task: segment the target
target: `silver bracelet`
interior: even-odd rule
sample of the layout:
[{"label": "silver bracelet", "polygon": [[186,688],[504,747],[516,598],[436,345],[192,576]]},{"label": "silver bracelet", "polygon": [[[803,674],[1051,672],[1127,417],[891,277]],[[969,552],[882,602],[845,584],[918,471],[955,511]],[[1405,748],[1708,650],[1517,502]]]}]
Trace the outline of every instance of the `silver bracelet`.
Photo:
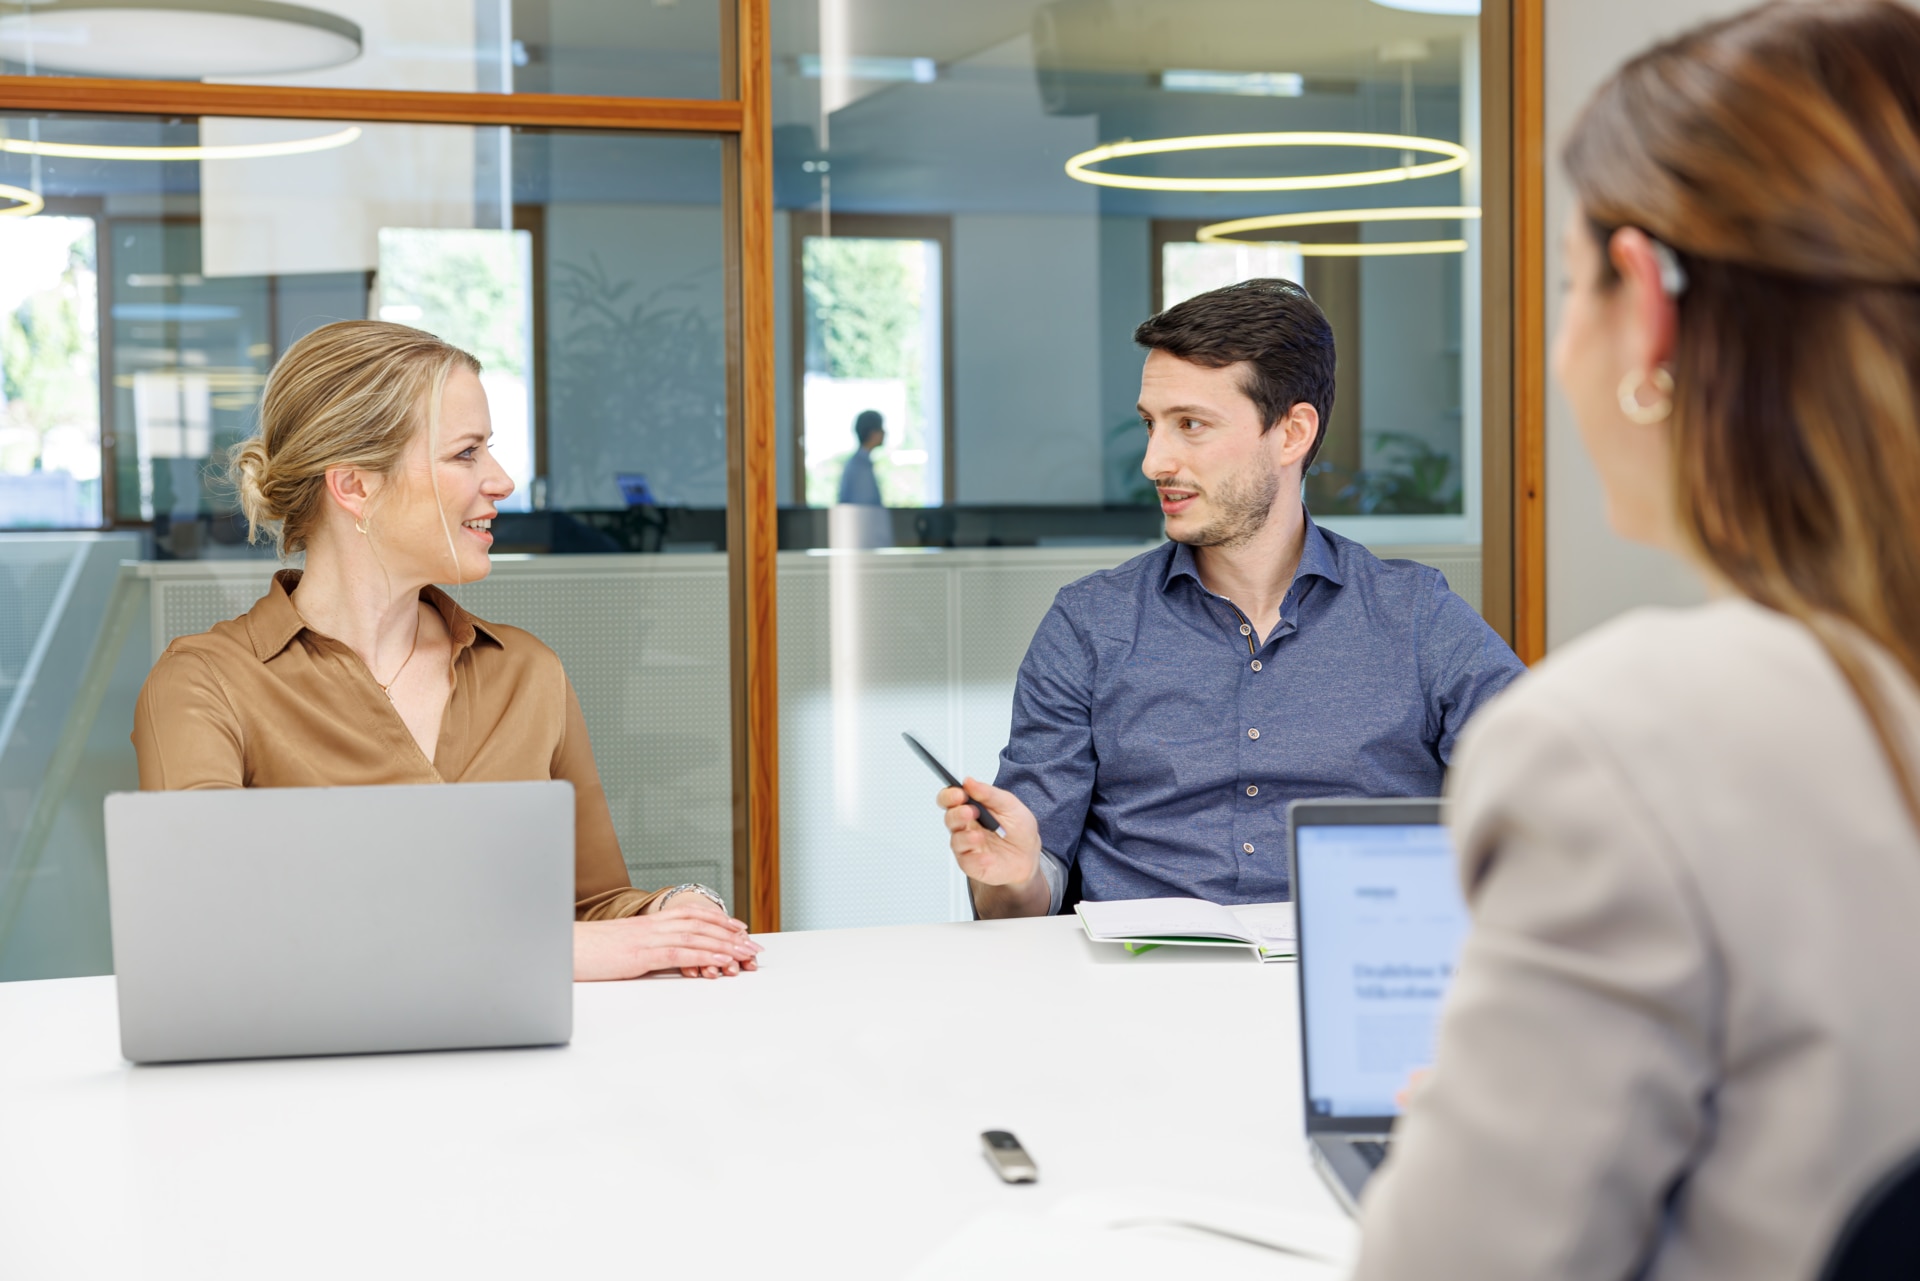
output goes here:
[{"label": "silver bracelet", "polygon": [[668,890],[658,901],[655,911],[663,910],[668,902],[676,895],[685,892],[692,892],[702,895],[713,903],[724,913],[728,910],[725,901],[717,892],[699,883],[683,883]]}]

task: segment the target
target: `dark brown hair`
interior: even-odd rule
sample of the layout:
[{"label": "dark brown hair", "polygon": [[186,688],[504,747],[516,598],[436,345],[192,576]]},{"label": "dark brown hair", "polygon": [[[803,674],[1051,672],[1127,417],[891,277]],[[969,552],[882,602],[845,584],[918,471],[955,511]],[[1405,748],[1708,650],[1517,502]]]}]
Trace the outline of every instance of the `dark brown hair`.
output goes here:
[{"label": "dark brown hair", "polygon": [[1315,407],[1320,426],[1302,468],[1310,467],[1330,425],[1335,393],[1335,351],[1332,330],[1320,308],[1302,286],[1282,279],[1264,278],[1245,281],[1189,298],[1141,323],[1133,334],[1135,343],[1211,369],[1246,361],[1253,370],[1241,389],[1261,412],[1264,434],[1301,401]]},{"label": "dark brown hair", "polygon": [[1704,561],[1747,597],[1804,623],[1819,637],[1863,707],[1917,823],[1920,811],[1912,760],[1858,637],[1874,642],[1920,683],[1920,15],[1890,0],[1776,3],[1698,29],[1644,53],[1621,69],[1586,108],[1567,144],[1564,164],[1595,232],[1635,226],[1676,250],[1689,281],[1679,297],[1671,425],[1679,525]]}]

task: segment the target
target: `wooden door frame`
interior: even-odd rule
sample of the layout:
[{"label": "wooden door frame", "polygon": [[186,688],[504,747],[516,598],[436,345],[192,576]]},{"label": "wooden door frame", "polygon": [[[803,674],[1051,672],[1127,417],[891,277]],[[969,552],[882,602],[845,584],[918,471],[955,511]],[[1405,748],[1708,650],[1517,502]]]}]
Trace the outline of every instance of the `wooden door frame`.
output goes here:
[{"label": "wooden door frame", "polygon": [[508,127],[713,136],[722,139],[727,327],[728,522],[734,886],[738,907],[756,932],[779,929],[779,863],[775,437],[772,208],[773,204],[769,0],[722,0],[722,99],[704,100],[336,89],[77,77],[0,76],[0,110],[149,116],[269,118]]},{"label": "wooden door frame", "polygon": [[1487,0],[1481,15],[1483,266],[1483,614],[1528,664],[1544,656],[1546,647],[1545,468],[1546,336],[1545,248],[1544,31],[1543,0]]}]

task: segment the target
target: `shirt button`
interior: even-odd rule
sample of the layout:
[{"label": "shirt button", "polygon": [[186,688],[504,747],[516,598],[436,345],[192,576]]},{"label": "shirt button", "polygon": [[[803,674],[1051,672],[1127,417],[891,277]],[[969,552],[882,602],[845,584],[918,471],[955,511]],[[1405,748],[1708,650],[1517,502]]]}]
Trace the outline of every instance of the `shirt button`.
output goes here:
[{"label": "shirt button", "polygon": [[1239,629],[1240,633],[1244,636],[1252,634],[1250,625],[1243,623]]},{"label": "shirt button", "polygon": [[1247,732],[1249,738],[1256,740],[1260,737],[1260,731],[1256,728],[1249,728]]},{"label": "shirt button", "polygon": [[1250,843],[1244,843],[1242,847],[1244,853],[1250,854],[1254,852],[1254,846]]},{"label": "shirt button", "polygon": [[1257,796],[1259,790],[1257,785],[1248,785],[1245,790],[1248,797]]},{"label": "shirt button", "polygon": [[1262,670],[1262,665],[1260,661],[1254,660],[1251,664],[1251,668],[1254,672],[1258,672]]}]

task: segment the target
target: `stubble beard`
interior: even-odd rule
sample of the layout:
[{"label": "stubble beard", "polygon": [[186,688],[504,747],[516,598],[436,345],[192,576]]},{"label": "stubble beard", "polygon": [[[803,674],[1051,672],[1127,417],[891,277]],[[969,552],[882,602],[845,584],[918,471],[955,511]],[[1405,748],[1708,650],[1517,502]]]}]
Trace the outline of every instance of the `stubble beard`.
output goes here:
[{"label": "stubble beard", "polygon": [[1212,520],[1185,538],[1170,534],[1174,540],[1196,548],[1235,548],[1252,540],[1267,523],[1280,490],[1280,476],[1263,457],[1227,478],[1212,496],[1216,512]]}]

